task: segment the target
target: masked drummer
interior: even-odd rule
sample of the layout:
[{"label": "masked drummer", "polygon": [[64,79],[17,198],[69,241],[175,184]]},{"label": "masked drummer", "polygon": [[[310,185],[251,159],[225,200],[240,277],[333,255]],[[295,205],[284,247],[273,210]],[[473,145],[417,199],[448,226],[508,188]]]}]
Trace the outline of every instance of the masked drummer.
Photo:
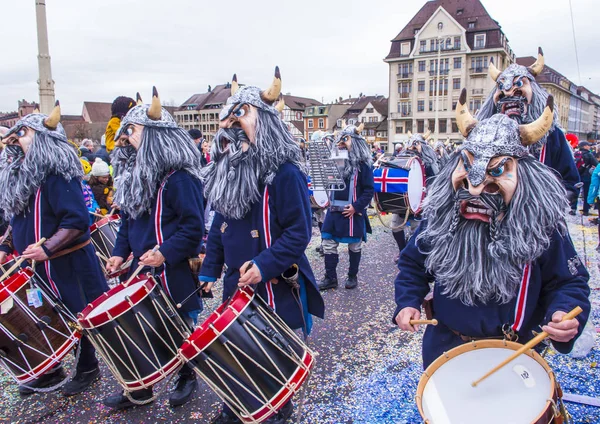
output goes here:
[{"label": "masked drummer", "polygon": [[[493,338],[504,338],[524,343],[533,337],[532,331],[547,330],[554,346],[560,353],[568,353],[585,325],[590,310],[588,281],[589,275],[577,254],[568,234],[565,219],[568,203],[565,190],[552,170],[528,154],[527,146],[538,141],[552,123],[553,104],[551,96],[542,118],[524,126],[501,114],[479,122],[472,117],[466,106],[466,93],[463,89],[456,112],[458,127],[467,140],[436,178],[425,201],[423,222],[402,253],[399,263],[400,271],[395,282],[396,311],[393,318],[402,330],[416,331],[409,321],[420,317],[420,306],[429,289],[429,283],[434,281],[433,314],[440,324],[427,327],[423,340],[423,360],[425,368],[442,353],[470,340]],[[562,317],[578,305],[584,310],[577,318],[561,322]]]},{"label": "masked drummer", "polygon": [[[46,284],[74,315],[108,289],[102,270],[90,243],[89,218],[81,187],[82,167],[74,148],[69,144],[60,120],[60,109],[58,102],[50,115],[35,113],[26,116],[17,122],[2,138],[5,148],[0,157],[0,209],[12,228],[12,247],[21,256],[36,262],[36,271]],[[100,373],[94,348],[84,335],[79,345],[80,353],[75,376],[62,389],[64,395],[69,396],[82,392],[99,377]],[[55,385],[66,378],[62,366],[57,366],[38,379],[18,389],[23,396],[34,392],[30,387],[43,388]],[[40,238],[47,238],[41,247],[33,247]]]},{"label": "masked drummer", "polygon": [[[223,278],[223,299],[232,296],[238,286],[255,285],[256,291],[292,329],[302,329],[308,335],[312,326],[312,314],[323,318],[324,304],[317,288],[311,268],[304,253],[312,235],[311,212],[306,175],[303,171],[301,152],[274,105],[280,94],[282,82],[277,68],[272,87],[263,91],[253,85],[239,88],[235,76],[232,85],[232,94],[220,115],[220,127],[211,151],[211,163],[203,169],[206,196],[216,213],[208,238],[206,255],[200,275],[200,279],[211,283],[220,278],[226,262],[227,270]],[[279,277],[293,265],[298,267],[298,290],[294,289]],[[222,411],[212,422],[217,423],[239,423],[233,412],[225,404]],[[293,411],[293,404],[289,401],[268,423],[284,423]]]},{"label": "masked drummer", "polygon": [[[162,288],[175,304],[182,303],[182,307],[178,311],[184,320],[191,326],[195,324],[202,307],[199,295],[192,295],[196,289],[197,283],[190,269],[188,259],[198,257],[204,232],[202,184],[199,178],[201,155],[186,130],[178,128],[174,119],[162,106],[157,92],[154,88],[151,105],[144,105],[141,101],[124,116],[116,137],[121,147],[116,148],[118,157],[115,170],[115,201],[122,213],[122,224],[118,233],[113,254],[106,266],[108,272],[117,272],[132,252],[134,257],[131,270],[137,269],[139,264],[147,266],[141,273],[152,272],[159,277]],[[196,375],[189,366],[183,366],[169,398],[170,406],[179,406],[187,402],[197,387]],[[104,399],[104,405],[117,409],[128,408],[136,404],[120,392]],[[148,401],[153,397],[152,388],[135,391],[130,394],[135,401]]]}]

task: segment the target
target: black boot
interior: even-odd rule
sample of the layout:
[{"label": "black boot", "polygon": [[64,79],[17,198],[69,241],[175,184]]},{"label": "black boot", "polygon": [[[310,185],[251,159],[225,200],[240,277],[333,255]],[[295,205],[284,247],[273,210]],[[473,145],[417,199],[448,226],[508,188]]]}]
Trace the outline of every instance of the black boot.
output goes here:
[{"label": "black boot", "polygon": [[66,375],[62,366],[63,365],[58,365],[41,376],[37,379],[29,382],[23,385],[19,385],[19,394],[22,396],[27,396],[36,392],[32,389],[38,389],[47,388],[56,385],[60,383],[66,379]]},{"label": "black boot", "polygon": [[[123,392],[122,392],[111,395],[103,400],[103,404],[108,407],[119,410],[129,408],[138,405],[130,400]],[[132,392],[130,392],[130,397],[137,401],[141,402],[149,400],[153,397],[152,388],[148,389],[144,389]]]},{"label": "black boot", "polygon": [[325,277],[319,285],[319,290],[325,290],[333,288],[337,288],[338,284],[337,277],[337,272],[336,270],[339,258],[338,254],[325,254]]},{"label": "black boot", "polygon": [[292,401],[290,400],[285,404],[279,412],[272,417],[263,422],[266,424],[285,424],[288,419],[293,414],[294,408]]},{"label": "black boot", "polygon": [[174,407],[182,405],[188,402],[198,386],[196,375],[186,364],[179,373],[174,388],[169,397],[169,403],[171,407]]},{"label": "black boot", "polygon": [[348,280],[346,281],[345,288],[348,289],[352,289],[357,287],[358,283],[357,276],[359,269],[360,262],[361,256],[361,252],[355,252],[349,251],[349,259]]},{"label": "black boot", "polygon": [[80,393],[84,391],[94,382],[99,379],[101,374],[99,367],[97,367],[89,371],[85,371],[85,372],[77,370],[76,374],[71,381],[70,381],[62,388],[62,392],[64,396],[72,396]]},{"label": "black boot", "polygon": [[406,240],[404,230],[402,230],[395,232],[393,230],[392,234],[398,246],[400,253],[406,246]]}]

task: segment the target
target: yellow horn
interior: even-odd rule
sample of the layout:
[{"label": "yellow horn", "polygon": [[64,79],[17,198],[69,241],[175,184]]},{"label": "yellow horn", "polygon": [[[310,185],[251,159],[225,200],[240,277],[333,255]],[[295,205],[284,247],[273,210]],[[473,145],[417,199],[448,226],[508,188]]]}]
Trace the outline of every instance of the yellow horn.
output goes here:
[{"label": "yellow horn", "polygon": [[160,101],[160,100],[156,87],[153,87],[153,89],[152,100],[151,105],[147,112],[147,116],[151,119],[157,121],[155,120],[160,120],[161,116],[162,108]]},{"label": "yellow horn", "polygon": [[411,131],[407,131],[407,135],[410,139],[412,136],[412,132]]},{"label": "yellow horn", "polygon": [[458,128],[461,134],[466,138],[470,132],[477,123],[478,121],[474,118],[470,112],[466,103],[466,89],[462,89],[456,109],[456,119]]},{"label": "yellow horn", "polygon": [[37,114],[41,113],[40,112],[39,105],[36,104],[34,108],[32,113]]},{"label": "yellow horn", "polygon": [[554,106],[553,96],[549,94],[546,106],[542,115],[535,121],[529,124],[520,125],[519,127],[521,140],[523,145],[529,146],[541,140],[544,136],[552,127],[554,116],[553,110]]},{"label": "yellow horn", "polygon": [[538,50],[538,57],[537,61],[528,68],[528,69],[534,77],[538,75],[543,71],[544,65],[544,58],[543,51],[541,47],[539,47]]},{"label": "yellow horn", "polygon": [[356,128],[356,134],[360,134],[364,129],[364,123],[360,122],[362,123]]},{"label": "yellow horn", "polygon": [[491,58],[490,61],[488,69],[488,73],[491,78],[496,82],[501,73],[501,71],[494,65],[493,58]]},{"label": "yellow horn", "polygon": [[57,100],[54,108],[50,114],[44,121],[44,126],[49,129],[54,131],[57,127],[60,121],[61,117],[61,113],[59,101]]},{"label": "yellow horn", "polygon": [[143,102],[141,96],[139,92],[137,92],[136,95],[136,105],[143,105]]},{"label": "yellow horn", "polygon": [[285,102],[283,98],[281,98],[275,107],[277,110],[277,111],[281,113],[284,109],[285,105]]},{"label": "yellow horn", "polygon": [[261,93],[261,97],[264,102],[269,104],[273,104],[279,97],[281,92],[281,77],[279,68],[276,65],[274,79],[272,85],[266,90]]},{"label": "yellow horn", "polygon": [[346,129],[345,128],[347,125],[347,123],[345,119],[342,119],[342,129]]},{"label": "yellow horn", "polygon": [[231,89],[231,96],[233,96],[239,89],[239,85],[237,80],[237,76],[235,73],[232,78]]},{"label": "yellow horn", "polygon": [[423,134],[423,137],[425,141],[427,141],[431,134],[431,130],[428,129],[426,133]]}]

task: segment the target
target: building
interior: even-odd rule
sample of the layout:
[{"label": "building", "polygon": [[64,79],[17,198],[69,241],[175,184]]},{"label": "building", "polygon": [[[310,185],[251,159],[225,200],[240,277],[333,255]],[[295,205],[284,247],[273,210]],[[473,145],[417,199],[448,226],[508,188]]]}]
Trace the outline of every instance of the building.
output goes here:
[{"label": "building", "polygon": [[594,104],[590,100],[586,91],[572,83],[570,89],[571,92],[570,107],[567,132],[574,133],[581,140],[587,140],[592,131],[593,117],[594,110],[593,109]]},{"label": "building", "polygon": [[227,100],[231,94],[231,83],[226,83],[214,87],[208,86],[207,93],[195,94],[188,99],[178,108],[173,113],[178,125],[186,130],[194,128],[200,130],[208,142],[212,141],[219,128],[219,114]]},{"label": "building", "polygon": [[284,94],[283,98],[285,106],[281,113],[281,117],[294,137],[308,139],[307,136],[310,131],[311,136],[313,131],[309,129],[307,124],[305,129],[305,122],[304,115],[306,110],[316,106],[315,112],[320,116],[315,115],[315,122],[313,125],[319,126],[319,119],[323,119],[323,123],[326,119],[326,106],[317,100],[303,97],[293,96],[290,94]]},{"label": "building", "polygon": [[359,125],[364,122],[365,126],[362,135],[368,143],[380,143],[384,151],[387,151],[388,133],[388,99],[380,95],[373,96],[361,96],[338,118],[334,121],[332,120],[333,125],[332,128],[333,131],[342,129],[344,120],[348,124]]},{"label": "building", "polygon": [[320,106],[313,106],[307,107],[304,111],[303,115],[304,127],[304,134],[303,138],[310,140],[312,136],[315,131],[327,131],[329,124],[329,113],[330,105],[322,105]]},{"label": "building", "polygon": [[0,126],[8,127],[9,128],[15,125],[19,119],[31,113],[36,109],[40,110],[39,109],[39,104],[35,102],[27,102],[25,99],[18,101],[18,110],[16,111],[4,113],[0,113]]},{"label": "building", "polygon": [[454,117],[454,111],[462,88],[466,88],[470,108],[473,114],[479,109],[487,96],[496,85],[488,75],[488,65],[492,58],[497,67],[503,69],[516,60],[501,26],[487,12],[479,0],[434,0],[427,2],[392,41],[390,51],[384,61],[389,64],[389,91],[388,141],[390,148],[393,143],[407,139],[407,131],[422,133],[429,129],[437,139],[461,139]]}]

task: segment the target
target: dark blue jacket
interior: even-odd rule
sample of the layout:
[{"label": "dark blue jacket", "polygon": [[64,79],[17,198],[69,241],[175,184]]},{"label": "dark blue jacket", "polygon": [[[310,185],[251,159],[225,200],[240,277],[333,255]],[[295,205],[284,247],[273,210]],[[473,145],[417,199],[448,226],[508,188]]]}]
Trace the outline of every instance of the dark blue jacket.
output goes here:
[{"label": "dark blue jacket", "polygon": [[[181,170],[168,175],[159,188],[151,210],[135,219],[130,218],[123,214],[122,225],[119,231],[113,255],[127,259],[131,252],[135,258],[130,270],[135,270],[140,257],[158,244],[160,252],[165,258],[165,266],[155,270],[160,276],[163,288],[175,303],[179,303],[190,295],[196,288],[197,284],[189,268],[188,258],[198,257],[204,232],[204,212],[201,182],[185,171]],[[191,311],[203,309],[199,296],[193,296],[182,306],[181,311]]]},{"label": "dark blue jacket", "polygon": [[[20,254],[31,244],[35,243],[42,237],[49,239],[59,229],[73,229],[84,231],[81,236],[63,249],[64,250],[89,240],[89,215],[84,199],[79,179],[73,179],[69,182],[60,176],[52,175],[47,178],[38,191],[30,197],[28,208],[22,213],[14,217],[11,223],[14,248]],[[36,271],[52,289],[58,292],[64,303],[73,313],[80,312],[88,303],[93,301],[108,289],[104,275],[92,244],[88,245],[71,253],[52,260],[37,264]]]},{"label": "dark blue jacket", "polygon": [[[588,278],[588,272],[579,259],[569,236],[562,236],[555,230],[549,249],[529,267],[520,285],[519,294],[509,303],[501,305],[494,303],[466,306],[458,299],[452,299],[443,294],[439,285],[435,283],[433,306],[435,318],[439,321],[438,327],[428,326],[423,341],[423,359],[425,368],[444,352],[463,343],[462,339],[450,331],[450,328],[466,336],[477,337],[501,336],[503,324],[514,325],[521,344],[533,338],[532,330],[551,321],[553,313],[557,311],[568,312],[577,306],[582,307],[583,313],[578,316],[580,334],[586,324],[590,310]],[[423,222],[401,254],[398,266],[400,271],[395,281],[395,298],[397,306],[394,317],[405,307],[412,307],[420,310],[424,298],[429,291],[429,285],[435,278],[424,270],[425,255],[421,253],[415,243],[416,238],[427,223]],[[560,353],[569,353],[574,343],[574,339],[567,343],[552,342],[554,346]],[[455,260],[469,260],[463,257]]]},{"label": "dark blue jacket", "polygon": [[[261,273],[263,281],[256,286],[257,293],[270,304],[278,315],[292,328],[303,328],[303,322],[301,310],[289,286],[279,278],[281,274],[293,265],[297,264],[306,284],[308,313],[322,318],[324,314],[324,303],[317,287],[314,275],[304,252],[310,240],[312,232],[311,211],[306,177],[294,164],[286,163],[280,167],[272,183],[265,187],[261,187],[262,199],[254,204],[244,218],[238,220],[227,218],[216,212],[208,238],[205,258],[200,275],[201,281],[213,281],[220,278],[225,264],[227,268],[224,278],[223,298],[227,299],[236,291],[239,278],[239,269],[247,261],[253,260]],[[273,284],[268,281],[277,277],[279,283]]]},{"label": "dark blue jacket", "polygon": [[341,212],[333,212],[329,209],[322,227],[322,233],[326,233],[325,238],[329,235],[336,239],[351,238],[358,238],[366,240],[366,233],[370,233],[371,229],[366,210],[374,194],[374,189],[373,172],[371,167],[363,163],[357,173],[347,178],[345,182],[347,187],[342,191],[330,191],[331,203],[335,200],[345,200],[349,198],[349,189],[352,194],[351,199],[351,203],[355,210],[354,216],[350,219],[343,216]]},{"label": "dark blue jacket", "polygon": [[546,145],[542,148],[540,160],[546,165],[556,170],[560,174],[564,186],[571,196],[579,196],[579,189],[575,188],[575,185],[580,182],[580,176],[577,168],[575,164],[571,150],[563,132],[558,127],[548,134]]}]

